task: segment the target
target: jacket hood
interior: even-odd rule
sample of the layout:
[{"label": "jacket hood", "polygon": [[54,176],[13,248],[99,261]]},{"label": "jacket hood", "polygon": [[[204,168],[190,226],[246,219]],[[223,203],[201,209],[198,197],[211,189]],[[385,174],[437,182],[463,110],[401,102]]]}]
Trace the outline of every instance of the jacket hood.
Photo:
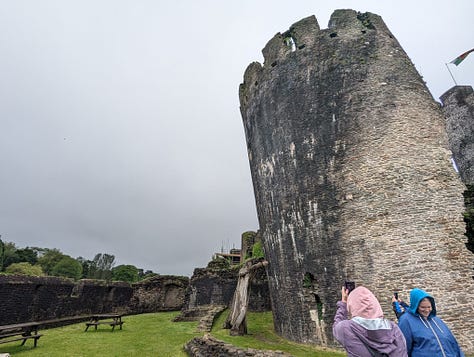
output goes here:
[{"label": "jacket hood", "polygon": [[432,308],[432,310],[429,316],[430,317],[436,316],[436,308],[435,301],[433,297],[423,290],[418,288],[415,288],[411,290],[410,295],[410,305],[408,311],[412,314],[419,317],[419,313],[417,311],[420,303],[424,298],[428,298],[431,302]]},{"label": "jacket hood", "polygon": [[366,288],[362,286],[359,286],[350,293],[347,300],[347,307],[349,314],[353,317],[361,317],[367,319],[383,318],[383,311],[378,301],[371,291]]}]

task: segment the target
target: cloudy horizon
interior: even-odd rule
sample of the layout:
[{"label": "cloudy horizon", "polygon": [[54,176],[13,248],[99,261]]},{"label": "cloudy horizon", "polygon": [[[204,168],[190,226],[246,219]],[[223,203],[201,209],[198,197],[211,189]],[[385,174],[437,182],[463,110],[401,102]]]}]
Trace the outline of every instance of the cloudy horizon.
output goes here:
[{"label": "cloudy horizon", "polygon": [[3,241],[13,242],[20,248],[28,246],[55,248],[70,256],[91,259],[98,253],[114,254],[117,264],[129,264],[158,273],[191,276],[194,268],[205,267],[214,253],[239,247],[242,232],[259,229],[237,91],[245,70],[252,61],[263,62],[262,49],[276,33],[286,31],[293,23],[314,14],[322,28],[326,28],[332,11],[342,8],[373,12],[381,16],[423,77],[435,100],[454,85],[452,75],[458,84],[472,85],[474,53],[458,66],[447,63],[474,46],[472,15],[474,3],[466,0],[447,3],[440,1],[399,1],[393,4],[372,0],[350,1],[299,1],[293,4],[281,1],[271,1],[223,3],[211,0],[167,2],[145,1],[101,1],[19,0],[0,3],[0,116],[0,162],[2,170],[0,181],[0,234]]}]

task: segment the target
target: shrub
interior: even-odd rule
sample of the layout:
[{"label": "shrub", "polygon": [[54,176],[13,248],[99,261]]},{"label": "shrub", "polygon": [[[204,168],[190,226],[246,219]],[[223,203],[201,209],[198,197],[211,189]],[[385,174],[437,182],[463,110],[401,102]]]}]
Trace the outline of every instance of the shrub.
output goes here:
[{"label": "shrub", "polygon": [[82,264],[74,258],[68,256],[64,256],[53,268],[50,275],[72,278],[76,280],[80,279],[82,275]]},{"label": "shrub", "polygon": [[26,262],[21,262],[19,263],[13,263],[6,268],[4,272],[11,274],[15,274],[33,276],[43,276],[45,275],[40,265],[31,265],[30,263]]}]

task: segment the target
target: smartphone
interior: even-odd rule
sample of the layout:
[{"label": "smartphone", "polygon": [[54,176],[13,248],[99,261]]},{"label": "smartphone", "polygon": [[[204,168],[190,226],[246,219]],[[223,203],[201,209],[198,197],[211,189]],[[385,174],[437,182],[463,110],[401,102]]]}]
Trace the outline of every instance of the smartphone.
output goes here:
[{"label": "smartphone", "polygon": [[351,291],[355,289],[355,282],[351,281],[346,281],[344,284],[345,288],[348,292],[349,295]]},{"label": "smartphone", "polygon": [[394,296],[397,301],[398,299],[398,292],[394,292]]}]

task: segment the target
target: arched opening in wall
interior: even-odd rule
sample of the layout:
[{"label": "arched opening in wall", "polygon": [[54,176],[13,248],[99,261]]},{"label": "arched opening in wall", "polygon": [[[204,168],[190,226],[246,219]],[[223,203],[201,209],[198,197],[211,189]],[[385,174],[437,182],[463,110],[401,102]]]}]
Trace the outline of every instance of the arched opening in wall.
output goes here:
[{"label": "arched opening in wall", "polygon": [[163,304],[165,308],[174,308],[178,307],[182,305],[182,302],[180,298],[180,290],[178,286],[174,285],[167,285],[165,289]]},{"label": "arched opening in wall", "polygon": [[188,309],[190,309],[196,307],[197,307],[197,289],[195,286],[191,286],[191,291],[189,295],[189,303]]},{"label": "arched opening in wall", "polygon": [[319,321],[323,320],[323,304],[321,300],[319,295],[318,294],[314,294],[315,303],[316,307],[317,317]]},{"label": "arched opening in wall", "polygon": [[324,305],[320,297],[317,293],[313,293],[313,308],[311,311],[312,320],[315,322],[316,327],[315,331],[317,338],[322,345],[327,345],[326,324],[323,318],[324,314]]},{"label": "arched opening in wall", "polygon": [[290,47],[291,51],[292,52],[296,51],[296,43],[294,39],[291,35],[286,35],[284,39],[285,45],[289,47]]},{"label": "arched opening in wall", "polygon": [[328,340],[326,334],[326,325],[324,319],[324,306],[323,302],[320,297],[319,292],[319,287],[316,279],[312,273],[306,272],[304,275],[302,284],[305,297],[306,304],[307,304],[311,320],[315,323],[315,332],[316,338],[321,344],[326,345]]},{"label": "arched opening in wall", "polygon": [[115,287],[108,287],[107,293],[107,297],[106,300],[110,302],[112,302],[114,299]]}]

